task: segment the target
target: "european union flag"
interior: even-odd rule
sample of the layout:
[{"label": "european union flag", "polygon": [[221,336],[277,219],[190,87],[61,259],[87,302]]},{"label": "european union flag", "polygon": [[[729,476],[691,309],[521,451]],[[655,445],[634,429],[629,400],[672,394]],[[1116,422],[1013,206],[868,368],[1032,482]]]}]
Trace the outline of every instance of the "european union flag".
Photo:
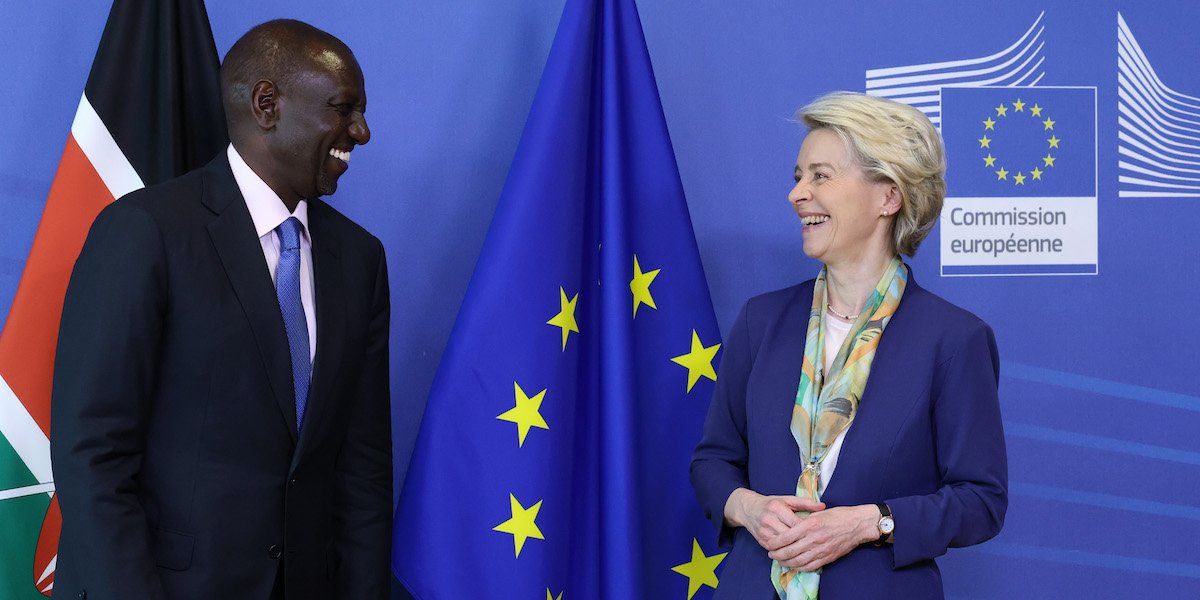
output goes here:
[{"label": "european union flag", "polygon": [[423,423],[396,515],[392,568],[408,589],[421,599],[497,598],[560,599],[689,598],[717,584],[716,569],[724,555],[697,541],[711,536],[687,481],[690,453],[699,436],[716,373],[719,335],[634,0],[568,0],[520,143],[480,257],[429,396]]},{"label": "european union flag", "polygon": [[1094,87],[1010,87],[942,88],[942,130],[950,166],[947,175],[948,195],[954,197],[1096,197],[1096,99]]}]

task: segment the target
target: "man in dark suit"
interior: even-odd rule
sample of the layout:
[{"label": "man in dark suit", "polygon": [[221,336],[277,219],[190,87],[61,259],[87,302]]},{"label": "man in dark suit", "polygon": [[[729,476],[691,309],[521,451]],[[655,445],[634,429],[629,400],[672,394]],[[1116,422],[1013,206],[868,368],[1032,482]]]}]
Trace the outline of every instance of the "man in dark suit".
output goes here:
[{"label": "man in dark suit", "polygon": [[388,360],[389,300],[384,250],[378,240],[318,198],[333,193],[354,147],[369,141],[363,73],[350,50],[336,37],[297,21],[273,21],[253,28],[231,48],[221,67],[221,85],[231,145],[207,166],[165,183],[126,195],[105,209],[94,223],[72,276],[61,321],[52,404],[52,460],[63,520],[54,594],[63,598],[123,599],[386,598],[389,579],[391,477]]}]

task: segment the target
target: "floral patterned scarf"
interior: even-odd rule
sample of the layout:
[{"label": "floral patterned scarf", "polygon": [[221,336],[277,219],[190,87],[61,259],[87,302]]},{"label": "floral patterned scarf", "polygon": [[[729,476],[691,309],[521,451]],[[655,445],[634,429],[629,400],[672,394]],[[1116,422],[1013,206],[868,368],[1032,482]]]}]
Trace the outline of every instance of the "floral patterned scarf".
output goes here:
[{"label": "floral patterned scarf", "polygon": [[[793,410],[790,428],[799,448],[803,469],[797,485],[797,496],[819,501],[820,466],[830,447],[854,419],[882,333],[899,305],[907,283],[907,271],[898,257],[894,256],[826,373],[823,368],[825,339],[824,318],[828,305],[827,268],[822,270],[815,282],[800,381]],[[773,585],[782,600],[817,600],[820,570],[812,572],[799,571],[773,560],[771,575]]]}]

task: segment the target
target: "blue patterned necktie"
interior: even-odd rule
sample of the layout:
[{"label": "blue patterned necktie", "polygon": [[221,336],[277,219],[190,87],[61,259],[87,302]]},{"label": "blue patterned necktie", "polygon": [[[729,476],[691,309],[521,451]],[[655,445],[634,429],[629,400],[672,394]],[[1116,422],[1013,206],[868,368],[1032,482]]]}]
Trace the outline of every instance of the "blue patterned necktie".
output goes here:
[{"label": "blue patterned necktie", "polygon": [[297,431],[301,429],[307,401],[311,372],[310,348],[307,322],[301,298],[300,277],[301,256],[300,247],[300,237],[301,223],[294,217],[290,217],[276,229],[280,242],[280,256],[276,271],[276,286],[278,299],[284,322],[290,352],[295,394]]}]

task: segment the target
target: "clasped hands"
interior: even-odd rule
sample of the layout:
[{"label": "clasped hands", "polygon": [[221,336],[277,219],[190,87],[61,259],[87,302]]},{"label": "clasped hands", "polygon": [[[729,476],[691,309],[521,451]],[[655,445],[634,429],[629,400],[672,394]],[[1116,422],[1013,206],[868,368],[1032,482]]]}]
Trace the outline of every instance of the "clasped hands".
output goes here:
[{"label": "clasped hands", "polygon": [[[881,516],[876,505],[863,505],[827,508],[823,503],[795,496],[765,496],[742,487],[732,492],[725,506],[725,520],[732,525],[746,528],[760,545],[769,552],[769,557],[785,566],[804,571],[814,571],[840,558],[861,544],[879,539],[878,523]],[[808,511],[809,515],[797,516],[797,511]]]}]

